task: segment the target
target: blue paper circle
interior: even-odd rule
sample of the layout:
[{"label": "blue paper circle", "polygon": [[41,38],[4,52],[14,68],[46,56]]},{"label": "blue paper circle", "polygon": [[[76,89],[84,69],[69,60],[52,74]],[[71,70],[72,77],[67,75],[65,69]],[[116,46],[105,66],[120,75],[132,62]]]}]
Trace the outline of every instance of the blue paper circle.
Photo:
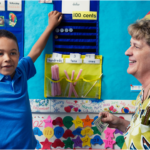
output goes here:
[{"label": "blue paper circle", "polygon": [[54,130],[54,134],[57,139],[61,138],[62,137],[64,133],[64,129],[61,127],[56,127]]},{"label": "blue paper circle", "polygon": [[37,127],[36,127],[33,129],[34,135],[38,135],[39,136],[43,135],[42,131]]},{"label": "blue paper circle", "polygon": [[83,137],[81,134],[82,129],[80,128],[75,129],[73,132],[72,131],[73,135],[76,135],[74,136],[79,135],[81,136],[79,137]]},{"label": "blue paper circle", "polygon": [[101,136],[96,135],[92,140],[91,138],[91,144],[96,145],[94,144],[99,144],[99,145],[103,144],[103,140],[99,137]]}]

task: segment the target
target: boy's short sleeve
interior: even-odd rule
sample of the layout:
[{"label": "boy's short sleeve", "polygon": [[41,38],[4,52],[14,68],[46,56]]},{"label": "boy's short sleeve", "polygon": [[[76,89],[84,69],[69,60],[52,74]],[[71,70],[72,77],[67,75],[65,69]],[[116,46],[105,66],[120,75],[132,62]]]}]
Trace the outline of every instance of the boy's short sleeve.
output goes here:
[{"label": "boy's short sleeve", "polygon": [[27,80],[34,76],[36,74],[36,70],[34,64],[32,60],[29,56],[25,56],[27,57],[23,57],[19,62],[17,68],[21,70],[26,74],[27,78]]}]

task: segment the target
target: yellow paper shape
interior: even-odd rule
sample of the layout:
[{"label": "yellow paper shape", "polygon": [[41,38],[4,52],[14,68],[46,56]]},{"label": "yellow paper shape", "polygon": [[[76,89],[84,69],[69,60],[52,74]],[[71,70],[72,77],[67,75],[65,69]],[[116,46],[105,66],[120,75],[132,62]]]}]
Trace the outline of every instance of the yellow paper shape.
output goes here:
[{"label": "yellow paper shape", "polygon": [[136,100],[132,100],[132,102],[131,102],[133,106],[137,105],[135,104]]},{"label": "yellow paper shape", "polygon": [[[102,66],[102,55],[95,55],[95,59],[99,59],[100,60],[100,64],[88,64],[84,63],[78,64],[74,64],[66,63],[65,60],[66,58],[70,58],[70,55],[62,55],[62,57],[64,60],[65,61],[61,63],[50,63],[46,61],[50,58],[52,58],[52,54],[46,54],[45,59],[45,70],[44,89],[44,95],[46,98],[51,97],[52,97],[52,82],[56,83],[60,83],[61,89],[62,94],[54,97],[68,97],[69,89],[69,87],[70,83],[77,82],[75,89],[79,97],[78,98],[82,97],[89,98],[96,98],[100,99],[101,97],[101,84]],[[59,67],[59,79],[58,81],[54,81],[52,78],[52,73],[50,68],[54,65],[56,65],[57,64]],[[74,78],[73,82],[72,80],[68,80],[64,72],[64,70],[66,70],[70,78],[72,74],[72,70],[75,70]],[[78,80],[76,80],[76,76],[77,77],[80,70],[81,69],[83,70]],[[81,55],[82,63],[86,57],[86,55]],[[72,93],[71,97],[75,99],[75,95]],[[83,107],[86,107],[84,104]],[[82,92],[81,90],[82,87]]]},{"label": "yellow paper shape", "polygon": [[83,143],[82,142],[82,146],[86,146],[86,145],[90,147],[91,147],[91,142],[90,144],[91,138],[86,135],[83,139],[82,137],[81,139]]},{"label": "yellow paper shape", "polygon": [[72,15],[72,19],[78,19],[81,20],[79,19],[84,20],[97,20],[97,12],[95,11],[73,11]]},{"label": "yellow paper shape", "polygon": [[89,127],[87,127],[81,131],[81,133],[83,136],[87,135],[92,136],[93,134],[93,130]]},{"label": "yellow paper shape", "polygon": [[75,120],[71,121],[75,124],[75,129],[78,127],[83,127],[83,122],[78,115]]},{"label": "yellow paper shape", "polygon": [[49,140],[52,136],[53,138],[54,132],[53,128],[49,127],[45,127],[47,128],[44,128],[43,132],[44,136]]}]

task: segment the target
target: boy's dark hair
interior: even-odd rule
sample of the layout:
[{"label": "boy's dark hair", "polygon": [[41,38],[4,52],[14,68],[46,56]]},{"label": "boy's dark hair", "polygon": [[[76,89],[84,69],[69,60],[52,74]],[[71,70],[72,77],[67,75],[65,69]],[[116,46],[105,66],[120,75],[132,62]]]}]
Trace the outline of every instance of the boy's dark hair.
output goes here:
[{"label": "boy's dark hair", "polygon": [[19,50],[18,44],[16,36],[12,33],[6,30],[2,29],[1,31],[0,29],[0,38],[3,37],[4,37],[14,40],[16,43],[18,48],[18,52]]}]

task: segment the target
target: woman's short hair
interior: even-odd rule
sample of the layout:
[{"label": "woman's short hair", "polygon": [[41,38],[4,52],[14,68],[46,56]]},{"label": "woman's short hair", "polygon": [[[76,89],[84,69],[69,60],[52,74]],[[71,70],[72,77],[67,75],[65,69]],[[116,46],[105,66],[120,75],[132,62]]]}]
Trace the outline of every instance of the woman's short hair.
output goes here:
[{"label": "woman's short hair", "polygon": [[144,18],[140,20],[135,21],[137,22],[133,24],[132,24],[128,27],[128,31],[130,35],[134,38],[138,40],[144,39],[149,46],[150,46],[150,20]]},{"label": "woman's short hair", "polygon": [[1,29],[0,32],[0,38],[3,37],[4,37],[14,40],[16,43],[19,51],[19,48],[16,36],[12,33],[9,31]]}]

